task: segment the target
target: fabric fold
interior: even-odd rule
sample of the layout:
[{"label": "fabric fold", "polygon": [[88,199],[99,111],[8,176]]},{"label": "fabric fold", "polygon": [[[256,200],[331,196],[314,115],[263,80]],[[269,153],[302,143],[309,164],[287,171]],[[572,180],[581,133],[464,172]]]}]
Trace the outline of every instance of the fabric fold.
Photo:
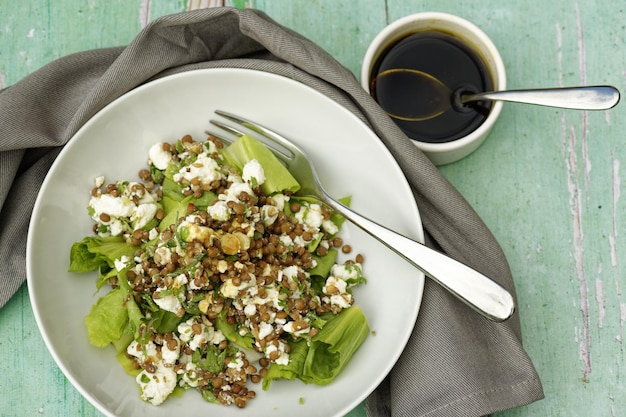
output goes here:
[{"label": "fabric fold", "polygon": [[[0,308],[25,281],[25,253],[28,222],[39,189],[48,169],[62,147],[83,124],[109,103],[136,87],[154,79],[178,72],[211,67],[247,68],[275,73],[309,85],[344,106],[368,124],[394,155],[412,187],[430,244],[486,274],[514,293],[514,282],[506,259],[497,241],[467,202],[368,95],[349,71],[315,44],[293,31],[278,24],[262,12],[250,9],[212,8],[162,17],[150,23],[128,46],[81,52],[55,61],[0,92]],[[493,323],[474,312],[436,284],[427,280],[420,314],[412,336],[396,366],[382,384],[367,400],[368,416],[478,416],[530,403],[543,397],[541,384],[531,360],[523,349],[518,314],[505,323]]]}]

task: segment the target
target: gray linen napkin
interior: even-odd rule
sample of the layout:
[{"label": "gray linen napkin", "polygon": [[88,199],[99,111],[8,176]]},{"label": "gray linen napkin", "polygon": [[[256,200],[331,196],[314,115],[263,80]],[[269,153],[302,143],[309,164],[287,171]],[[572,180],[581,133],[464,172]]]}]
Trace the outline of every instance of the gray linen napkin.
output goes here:
[{"label": "gray linen napkin", "polygon": [[[420,209],[429,244],[470,265],[493,278],[513,293],[513,280],[506,260],[497,242],[469,205],[363,90],[350,72],[312,42],[277,24],[260,11],[213,8],[167,16],[156,20],[142,30],[129,46],[82,52],[55,61],[0,92],[0,308],[25,281],[25,252],[27,228],[35,199],[43,179],[60,149],[87,120],[111,101],[146,81],[177,72],[210,67],[237,67],[267,71],[294,79],[313,87],[345,106],[372,127],[396,158],[411,185]],[[367,401],[367,416],[478,416],[523,405],[543,398],[542,387],[535,369],[522,347],[519,320],[516,315],[506,323],[495,324],[484,319],[428,279],[417,325],[402,356],[388,377]]]}]

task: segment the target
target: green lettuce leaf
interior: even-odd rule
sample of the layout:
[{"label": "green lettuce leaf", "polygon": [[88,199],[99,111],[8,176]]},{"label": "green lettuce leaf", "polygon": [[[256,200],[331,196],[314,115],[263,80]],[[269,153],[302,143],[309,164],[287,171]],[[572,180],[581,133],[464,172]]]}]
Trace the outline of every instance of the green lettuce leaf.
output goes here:
[{"label": "green lettuce leaf", "polygon": [[226,313],[227,309],[224,309],[218,316],[215,320],[215,328],[221,331],[225,338],[231,342],[246,349],[251,349],[254,343],[254,339],[252,335],[241,336],[238,332],[235,325],[229,324],[226,318]]},{"label": "green lettuce leaf", "polygon": [[369,330],[366,318],[359,306],[355,305],[341,311],[336,317],[326,323],[316,336],[312,338],[300,378],[303,382],[324,385],[329,383],[342,371],[356,351],[367,337]]},{"label": "green lettuce leaf", "polygon": [[222,153],[228,163],[241,170],[246,163],[254,159],[258,161],[263,168],[265,176],[265,181],[261,186],[265,194],[269,195],[287,190],[295,193],[301,187],[288,170],[266,146],[260,141],[248,135],[243,135],[229,146],[223,149]]},{"label": "green lettuce leaf", "polygon": [[[331,214],[330,220],[339,228],[340,230],[345,220],[345,217],[339,213],[335,211],[334,210]],[[345,196],[347,197],[340,198],[339,201],[340,202],[347,207],[350,207],[351,201],[351,196]]]},{"label": "green lettuce leaf", "polygon": [[214,373],[217,374],[223,368],[227,352],[226,350],[220,350],[217,346],[213,345],[207,345],[205,349],[206,351],[204,355],[200,355],[200,350],[196,350],[193,355],[193,362],[199,367]]},{"label": "green lettuce leaf", "polygon": [[220,402],[218,398],[214,395],[211,389],[203,388],[201,390],[200,388],[201,395],[204,400],[210,403],[220,404]]},{"label": "green lettuce leaf", "polygon": [[121,364],[126,373],[134,377],[135,377],[141,373],[142,369],[137,369],[134,365],[134,361],[126,356],[126,349],[117,352],[116,357],[117,361]]},{"label": "green lettuce leaf", "polygon": [[124,334],[129,321],[128,311],[125,304],[128,293],[120,288],[112,290],[104,296],[99,299],[92,307],[90,312],[85,318],[85,324],[87,328],[88,336],[91,344],[97,347],[104,347],[115,341],[121,339]]},{"label": "green lettuce leaf", "polygon": [[114,261],[124,256],[133,257],[137,248],[131,244],[124,241],[122,237],[118,236],[112,237],[106,237],[88,236],[81,241],[73,244],[70,253],[70,263],[69,272],[91,272],[103,266],[108,266],[107,270],[114,267]]},{"label": "green lettuce leaf", "polygon": [[[163,180],[162,186],[163,198],[168,198],[175,201],[182,201],[185,197],[183,193],[183,189],[181,185],[170,178],[166,176]],[[163,209],[167,211],[167,206]]]},{"label": "green lettuce leaf", "polygon": [[162,334],[170,332],[175,331],[183,318],[178,316],[174,313],[164,310],[159,309],[156,312],[152,313],[152,324],[156,332]]},{"label": "green lettuce leaf", "polygon": [[103,259],[90,252],[86,240],[89,238],[85,238],[83,241],[74,243],[71,248],[70,253],[70,262],[69,271],[78,273],[89,272],[96,270],[104,263],[108,266],[108,263]]},{"label": "green lettuce leaf", "polygon": [[160,184],[163,182],[164,176],[164,171],[158,169],[151,163],[149,167],[149,170],[153,178],[154,182]]},{"label": "green lettuce leaf", "polygon": [[[291,201],[305,202],[311,204],[323,204],[316,198],[309,196],[300,196],[296,195],[291,197]],[[336,211],[332,211],[330,219],[340,230],[345,221],[345,217]],[[338,199],[338,201],[347,207],[350,207],[351,201],[351,196],[347,196]],[[291,211],[288,204],[285,207],[285,212],[290,216],[295,215]]]},{"label": "green lettuce leaf", "polygon": [[311,256],[316,262],[316,266],[308,270],[309,274],[313,276],[318,276],[322,277],[327,278],[332,268],[336,261],[338,255],[338,251],[334,248],[330,248],[325,256],[320,256],[316,254],[312,254]]},{"label": "green lettuce leaf", "polygon": [[128,331],[128,325],[127,328],[121,338],[116,341],[113,341],[112,344],[115,348],[119,356],[119,354],[125,355],[127,348],[129,345],[134,339],[134,335]]},{"label": "green lettuce leaf", "polygon": [[206,210],[212,203],[218,199],[218,195],[213,192],[209,191],[204,191],[201,197],[197,198],[192,198],[191,201],[198,209],[202,210]]},{"label": "green lettuce leaf", "polygon": [[144,321],[145,317],[141,311],[141,310],[135,301],[134,297],[130,296],[130,292],[128,292],[129,296],[127,301],[125,305],[127,312],[128,318],[127,333],[132,334],[135,339],[138,339],[140,335],[139,332],[141,325]]},{"label": "green lettuce leaf", "polygon": [[161,203],[163,207],[163,209],[166,215],[174,211],[180,207],[180,201],[164,195],[162,198]]},{"label": "green lettuce leaf", "polygon": [[289,361],[288,365],[271,364],[261,387],[266,391],[273,380],[282,379],[290,380],[298,378],[304,382],[319,385],[328,385],[341,372],[366,338],[369,332],[367,320],[359,306],[355,305],[343,310],[325,323],[319,333],[308,341],[304,338],[290,342],[291,351],[289,355]]},{"label": "green lettuce leaf", "polygon": [[303,368],[305,363],[309,348],[305,339],[298,339],[300,340],[290,342],[289,344],[291,349],[289,356],[289,363],[286,365],[282,365],[272,362],[268,369],[268,371],[262,382],[262,389],[265,390],[269,389],[272,381],[280,379],[292,380],[298,378],[302,375]]},{"label": "green lettuce leaf", "polygon": [[169,199],[166,204],[165,201],[166,197],[163,197],[164,203],[164,207],[165,215],[159,224],[159,230],[163,231],[167,229],[171,225],[177,223],[179,218],[185,216],[187,213],[187,206],[191,199],[188,197],[180,201]]}]

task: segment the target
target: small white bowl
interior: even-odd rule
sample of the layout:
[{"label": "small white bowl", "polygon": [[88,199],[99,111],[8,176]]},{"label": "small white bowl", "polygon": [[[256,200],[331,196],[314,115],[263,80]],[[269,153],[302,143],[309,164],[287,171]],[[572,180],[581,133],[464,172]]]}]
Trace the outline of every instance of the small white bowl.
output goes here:
[{"label": "small white bowl", "polygon": [[[366,52],[361,70],[361,85],[366,91],[370,92],[369,86],[373,69],[382,55],[393,45],[405,37],[417,32],[426,31],[440,31],[452,35],[463,42],[481,57],[492,78],[492,84],[495,90],[504,90],[506,86],[506,72],[501,56],[491,39],[478,27],[465,19],[450,14],[438,12],[423,12],[404,17],[392,23],[383,29],[374,39]],[[495,101],[492,106],[489,114],[482,124],[469,134],[461,138],[447,142],[437,143],[429,143],[413,140],[414,144],[426,154],[433,163],[440,165],[451,163],[461,159],[468,155],[478,148],[488,135],[500,114],[503,105],[501,101]]]}]

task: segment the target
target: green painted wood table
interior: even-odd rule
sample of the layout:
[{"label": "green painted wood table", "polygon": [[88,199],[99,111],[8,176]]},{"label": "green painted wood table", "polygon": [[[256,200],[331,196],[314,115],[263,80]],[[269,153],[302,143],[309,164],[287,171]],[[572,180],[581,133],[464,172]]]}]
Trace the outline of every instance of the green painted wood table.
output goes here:
[{"label": "green painted wood table", "polygon": [[[626,106],[621,105],[611,111],[585,112],[507,103],[494,130],[482,147],[464,160],[440,168],[478,212],[503,246],[516,279],[524,344],[542,379],[546,398],[530,405],[498,414],[502,416],[560,416],[577,417],[626,415],[625,355],[626,297],[626,231],[626,202],[622,196],[622,163],[625,159]],[[159,16],[195,8],[216,6],[255,7],[318,43],[358,76],[362,59],[369,42],[388,22],[418,11],[443,11],[462,16],[480,26],[495,42],[506,64],[509,88],[612,84],[623,90],[626,79],[626,1],[550,1],[364,0],[359,1],[303,0],[207,1],[161,0],[27,0],[19,2],[0,0],[0,87],[9,86],[50,61],[76,51],[127,44],[145,24]],[[101,416],[67,381],[50,356],[36,326],[25,285],[0,312],[0,416]],[[349,414],[354,417],[366,415],[362,404]]]}]

